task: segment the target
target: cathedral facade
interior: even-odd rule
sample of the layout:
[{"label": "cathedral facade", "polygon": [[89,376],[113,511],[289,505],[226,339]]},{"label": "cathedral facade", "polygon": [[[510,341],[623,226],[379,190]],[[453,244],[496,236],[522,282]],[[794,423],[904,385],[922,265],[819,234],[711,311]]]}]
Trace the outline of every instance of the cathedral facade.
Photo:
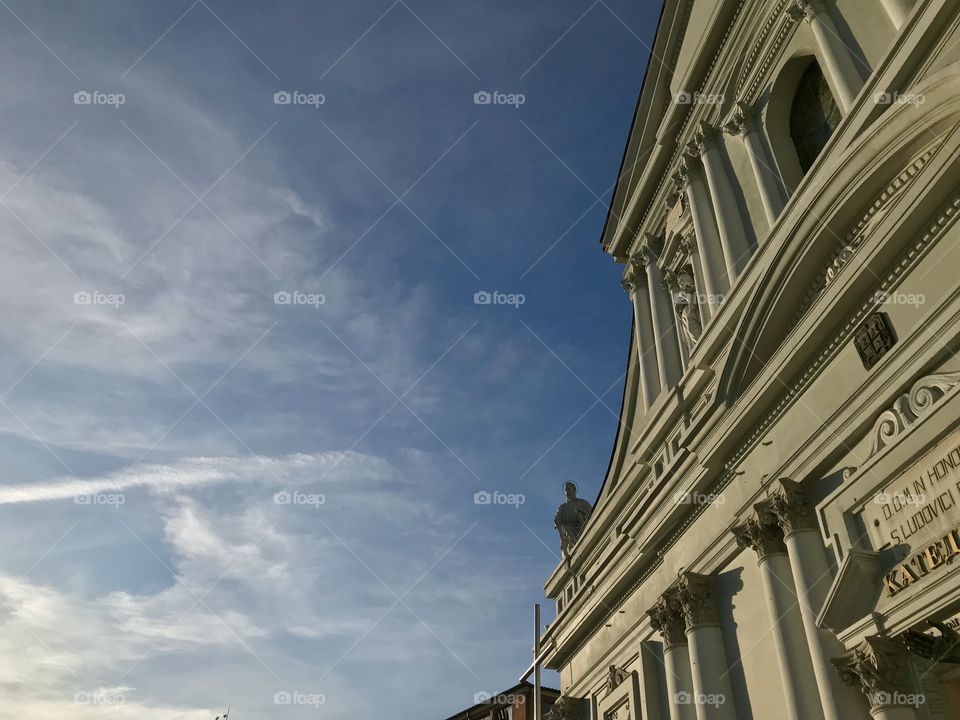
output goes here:
[{"label": "cathedral facade", "polygon": [[554,716],[648,720],[941,720],[960,717],[960,421],[960,70],[960,4],[955,0],[665,0],[602,242],[603,250],[624,266],[623,285],[634,316],[626,386],[612,457],[591,516],[545,585],[558,613],[543,637],[546,666],[559,671],[563,695]]}]

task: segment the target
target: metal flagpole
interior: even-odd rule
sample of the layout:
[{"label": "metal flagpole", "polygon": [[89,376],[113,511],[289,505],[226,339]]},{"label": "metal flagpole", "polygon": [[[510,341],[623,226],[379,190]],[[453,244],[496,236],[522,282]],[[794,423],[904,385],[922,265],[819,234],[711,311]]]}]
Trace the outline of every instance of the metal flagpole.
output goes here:
[{"label": "metal flagpole", "polygon": [[535,603],[535,619],[534,670],[534,720],[542,720],[541,678],[541,667],[539,662],[539,658],[541,650],[541,608],[539,603]]}]

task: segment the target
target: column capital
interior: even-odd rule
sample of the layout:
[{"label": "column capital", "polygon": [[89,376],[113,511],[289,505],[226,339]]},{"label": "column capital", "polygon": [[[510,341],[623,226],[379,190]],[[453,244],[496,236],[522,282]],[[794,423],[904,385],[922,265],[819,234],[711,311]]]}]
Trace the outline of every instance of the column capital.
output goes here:
[{"label": "column capital", "polygon": [[745,135],[758,129],[758,112],[756,107],[750,105],[743,101],[737,101],[733,115],[724,128],[727,133],[733,135]]},{"label": "column capital", "polygon": [[627,293],[631,293],[646,286],[647,278],[645,270],[637,264],[632,263],[625,271],[621,279],[621,285]]},{"label": "column capital", "polygon": [[662,250],[663,244],[662,238],[651,234],[647,233],[641,242],[636,253],[631,260],[635,266],[648,267],[658,259]]},{"label": "column capital", "polygon": [[848,654],[831,660],[845,684],[860,688],[867,697],[873,710],[902,704],[903,698],[910,693],[911,681],[906,649],[899,641],[874,635],[866,638],[861,644]]},{"label": "column capital", "polygon": [[683,572],[677,585],[677,597],[682,608],[687,630],[706,625],[717,625],[719,621],[715,603],[712,580],[711,576],[688,572]]},{"label": "column capital", "polygon": [[742,523],[733,527],[731,531],[735,537],[739,546],[745,548],[749,548],[755,551],[761,562],[771,555],[778,554],[785,554],[787,549],[783,539],[783,533],[778,525],[765,522],[755,514]]},{"label": "column capital", "polygon": [[803,20],[810,21],[816,16],[818,9],[814,0],[791,0],[786,9],[788,16],[795,20]]},{"label": "column capital", "polygon": [[647,614],[650,618],[652,627],[662,634],[666,647],[669,647],[686,643],[686,637],[685,632],[686,628],[684,614],[675,589],[670,589],[663,594],[652,608],[648,610]]},{"label": "column capital", "polygon": [[765,505],[776,517],[783,530],[785,536],[789,537],[793,533],[803,530],[816,530],[819,526],[814,507],[810,502],[800,483],[784,478],[779,481],[779,485]]},{"label": "column capital", "polygon": [[719,139],[721,133],[720,129],[703,121],[698,124],[697,130],[691,144],[695,146],[698,156],[704,152],[714,143]]}]

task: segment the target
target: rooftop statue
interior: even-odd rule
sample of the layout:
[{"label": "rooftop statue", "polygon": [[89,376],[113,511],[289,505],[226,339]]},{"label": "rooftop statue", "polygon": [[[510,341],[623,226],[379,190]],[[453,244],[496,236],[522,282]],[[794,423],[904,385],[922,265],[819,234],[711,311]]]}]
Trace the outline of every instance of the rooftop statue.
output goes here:
[{"label": "rooftop statue", "polygon": [[592,507],[590,503],[577,497],[577,485],[572,482],[566,482],[563,487],[567,500],[559,508],[555,517],[555,526],[560,536],[561,548],[565,558],[569,561],[570,555],[573,547],[581,535],[592,512]]}]

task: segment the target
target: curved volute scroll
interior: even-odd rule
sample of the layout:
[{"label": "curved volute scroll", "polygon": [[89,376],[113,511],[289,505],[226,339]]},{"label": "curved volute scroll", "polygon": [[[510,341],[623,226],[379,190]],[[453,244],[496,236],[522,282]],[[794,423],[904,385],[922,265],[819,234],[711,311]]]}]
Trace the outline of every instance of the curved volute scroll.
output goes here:
[{"label": "curved volute scroll", "polygon": [[879,415],[870,434],[872,439],[871,449],[868,457],[873,456],[886,446],[892,444],[916,422],[931,411],[947,393],[960,383],[960,372],[933,374],[922,378],[915,382],[909,391],[897,397],[892,406]]}]

